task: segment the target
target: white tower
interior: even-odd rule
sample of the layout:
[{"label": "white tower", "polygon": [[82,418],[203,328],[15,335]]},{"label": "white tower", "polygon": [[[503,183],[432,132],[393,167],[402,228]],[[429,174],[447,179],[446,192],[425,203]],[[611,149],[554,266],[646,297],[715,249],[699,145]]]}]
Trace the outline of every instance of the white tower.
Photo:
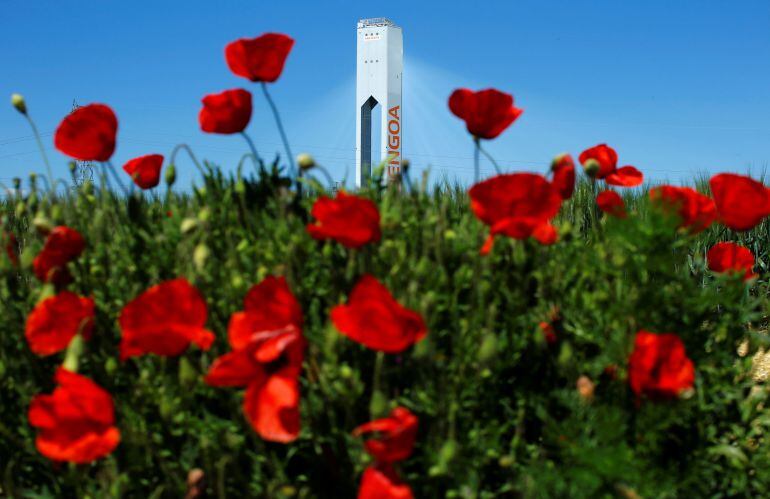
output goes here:
[{"label": "white tower", "polygon": [[[400,173],[402,160],[403,114],[402,97],[403,47],[402,29],[386,18],[373,18],[359,21],[357,27],[357,70],[356,111],[357,115],[356,178],[356,187],[364,185],[371,174],[372,164],[378,165],[382,160],[387,162],[386,172],[388,179]],[[383,158],[372,159],[372,131],[371,118],[372,110],[378,103],[381,107],[381,126],[380,149]]]}]

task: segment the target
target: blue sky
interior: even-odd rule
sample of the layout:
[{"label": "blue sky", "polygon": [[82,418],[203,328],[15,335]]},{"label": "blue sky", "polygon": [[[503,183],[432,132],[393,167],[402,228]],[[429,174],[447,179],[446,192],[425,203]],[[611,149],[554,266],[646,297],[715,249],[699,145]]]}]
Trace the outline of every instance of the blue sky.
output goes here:
[{"label": "blue sky", "polygon": [[[405,50],[404,97],[404,153],[418,171],[430,166],[432,178],[448,177],[468,183],[472,175],[472,144],[461,122],[450,114],[445,101],[454,88],[465,86],[476,89],[493,86],[513,94],[525,112],[515,124],[486,147],[508,170],[545,171],[553,155],[567,150],[576,155],[585,148],[604,141],[618,149],[621,164],[634,164],[655,180],[683,181],[699,172],[762,170],[770,161],[770,3],[764,1],[644,1],[576,1],[456,2],[378,1],[268,2],[0,0],[0,97],[7,103],[11,92],[23,93],[43,135],[58,177],[67,177],[66,158],[53,150],[52,132],[76,99],[79,103],[104,102],[116,109],[120,125],[115,165],[148,152],[168,154],[176,143],[189,143],[200,156],[231,169],[247,148],[241,137],[202,134],[196,118],[202,95],[240,86],[254,92],[255,112],[248,130],[264,157],[281,151],[280,140],[258,87],[229,73],[222,52],[228,41],[272,31],[286,32],[297,40],[282,78],[270,87],[283,114],[294,152],[310,152],[338,178],[354,175],[355,89],[355,27],[358,18],[387,16],[403,27]],[[27,124],[8,104],[0,106],[0,181],[43,169]],[[182,184],[195,179],[192,164],[178,160]]]}]

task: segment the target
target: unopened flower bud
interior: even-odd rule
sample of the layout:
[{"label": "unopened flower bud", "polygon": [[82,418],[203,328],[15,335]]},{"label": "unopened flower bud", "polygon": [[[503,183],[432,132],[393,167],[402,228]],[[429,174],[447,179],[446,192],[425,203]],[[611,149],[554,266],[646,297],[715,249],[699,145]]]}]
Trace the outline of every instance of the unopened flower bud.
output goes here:
[{"label": "unopened flower bud", "polygon": [[593,178],[599,173],[600,169],[600,165],[598,161],[592,158],[587,160],[583,164],[584,171],[589,177]]},{"label": "unopened flower bud", "polygon": [[477,357],[480,363],[484,364],[488,362],[494,358],[496,354],[497,350],[497,336],[493,333],[487,333],[483,338],[480,347],[478,351]]},{"label": "unopened flower bud", "polygon": [[181,233],[186,234],[192,231],[196,228],[198,224],[198,220],[194,218],[189,217],[182,220],[180,227]]},{"label": "unopened flower bud", "polygon": [[407,173],[408,173],[410,166],[410,160],[406,159],[403,159],[401,165],[402,172],[406,174]]},{"label": "unopened flower bud", "polygon": [[42,213],[38,213],[33,220],[32,223],[38,233],[44,236],[50,233],[53,227],[53,225],[49,219]]},{"label": "unopened flower bud", "polygon": [[21,178],[17,177],[14,177],[12,180],[12,184],[14,189],[18,191],[21,189]]},{"label": "unopened flower bud", "polygon": [[205,222],[209,220],[211,215],[211,211],[208,207],[204,207],[199,211],[198,216],[198,220],[202,222]]},{"label": "unopened flower bud", "polygon": [[77,163],[74,161],[69,161],[68,164],[69,171],[74,175],[77,169]]},{"label": "unopened flower bud", "polygon": [[314,158],[310,154],[306,153],[302,153],[297,156],[296,160],[298,165],[301,170],[306,171],[311,169],[315,167],[316,165]]},{"label": "unopened flower bud", "polygon": [[176,170],[175,165],[171,162],[166,168],[164,179],[167,186],[170,187],[175,183],[176,179]]},{"label": "unopened flower bud", "polygon": [[576,385],[577,390],[581,398],[586,401],[591,401],[594,395],[595,385],[591,379],[584,375],[583,375],[578,378]]},{"label": "unopened flower bud", "polygon": [[11,103],[16,110],[22,114],[27,116],[27,109],[25,101],[22,95],[18,94],[19,93],[15,93],[11,95]]},{"label": "unopened flower bud", "polygon": [[207,260],[210,255],[210,250],[205,243],[199,243],[194,250],[193,257],[193,261],[198,271],[202,271],[204,268]]},{"label": "unopened flower bud", "polygon": [[198,375],[195,369],[188,359],[184,357],[182,357],[179,363],[178,376],[180,384],[184,387],[188,387],[193,386],[196,381],[197,381]]}]

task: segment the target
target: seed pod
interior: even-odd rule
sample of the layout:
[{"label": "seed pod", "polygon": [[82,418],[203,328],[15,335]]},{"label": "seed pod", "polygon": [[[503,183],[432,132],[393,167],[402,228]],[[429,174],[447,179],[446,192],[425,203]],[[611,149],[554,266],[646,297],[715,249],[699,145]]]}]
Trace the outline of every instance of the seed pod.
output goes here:
[{"label": "seed pod", "polygon": [[176,180],[176,169],[174,163],[167,165],[164,177],[165,182],[168,188],[172,187]]},{"label": "seed pod", "polygon": [[306,153],[302,153],[297,156],[296,161],[297,159],[297,164],[301,170],[306,171],[311,169],[316,166],[314,159],[310,154]]}]

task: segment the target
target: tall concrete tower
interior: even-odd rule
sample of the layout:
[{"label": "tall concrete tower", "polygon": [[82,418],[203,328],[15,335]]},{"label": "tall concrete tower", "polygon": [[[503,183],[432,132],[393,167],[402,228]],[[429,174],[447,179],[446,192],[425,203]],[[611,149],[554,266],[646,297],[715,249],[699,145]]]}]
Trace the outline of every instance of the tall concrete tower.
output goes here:
[{"label": "tall concrete tower", "polygon": [[[402,99],[403,47],[402,29],[386,18],[360,19],[357,25],[357,76],[356,105],[357,121],[356,132],[357,136],[356,159],[356,187],[366,183],[371,174],[372,164],[377,165],[383,161],[387,162],[386,172],[388,179],[400,173],[402,161],[403,114]],[[382,158],[372,158],[372,111],[379,103],[381,107],[381,136],[374,140],[380,140]]]}]

